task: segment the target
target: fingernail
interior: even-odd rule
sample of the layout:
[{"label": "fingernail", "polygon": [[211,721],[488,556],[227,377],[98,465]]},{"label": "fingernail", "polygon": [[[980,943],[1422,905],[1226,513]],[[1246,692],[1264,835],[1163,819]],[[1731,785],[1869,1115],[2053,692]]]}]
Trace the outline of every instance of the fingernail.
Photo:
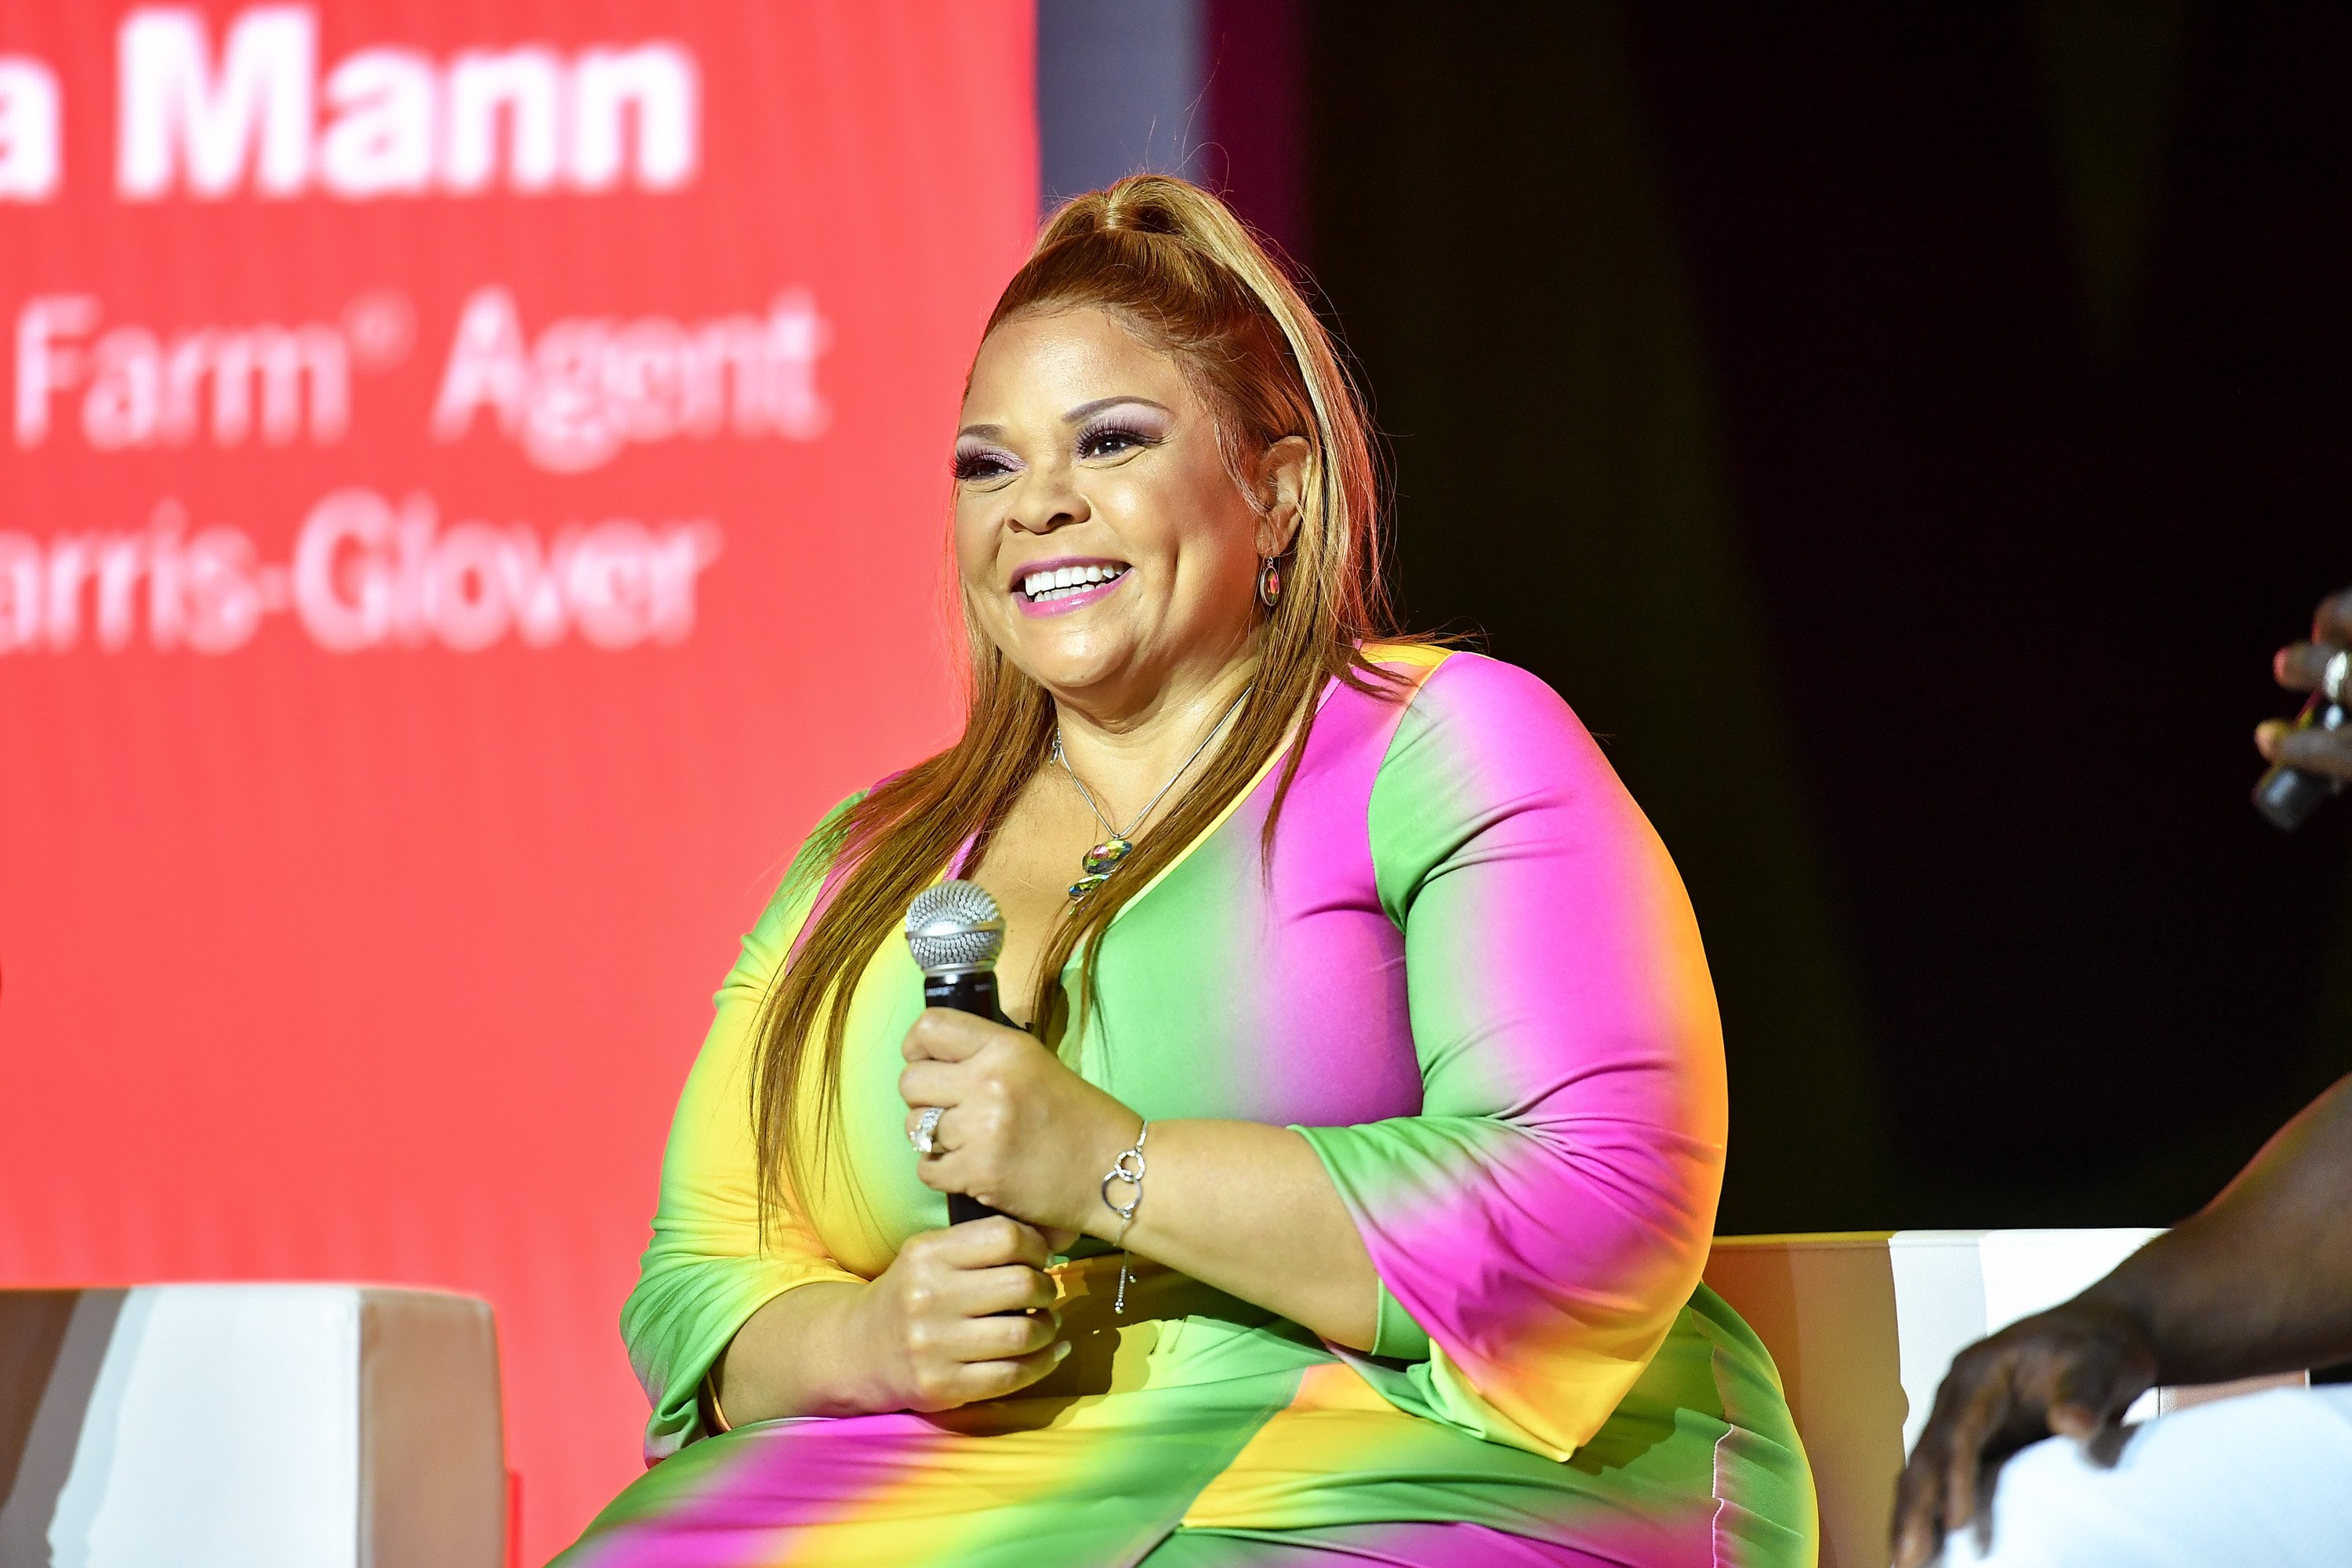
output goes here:
[{"label": "fingernail", "polygon": [[1066,1340],[1057,1342],[1055,1348],[1054,1361],[1057,1363],[1066,1358],[1073,1349],[1071,1342]]}]

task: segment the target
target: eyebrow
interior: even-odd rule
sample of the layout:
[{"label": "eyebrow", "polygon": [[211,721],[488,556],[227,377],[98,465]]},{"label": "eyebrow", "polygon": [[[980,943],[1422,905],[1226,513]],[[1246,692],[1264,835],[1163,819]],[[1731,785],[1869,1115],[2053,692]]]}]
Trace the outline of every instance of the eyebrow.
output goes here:
[{"label": "eyebrow", "polygon": [[[1139,395],[1116,395],[1085,403],[1068,410],[1063,417],[1065,424],[1077,424],[1109,407],[1129,404],[1140,405],[1172,416],[1173,410],[1153,399]],[[958,439],[969,437],[985,439],[1002,439],[1004,433],[1003,426],[991,424],[966,426],[958,431]]]}]

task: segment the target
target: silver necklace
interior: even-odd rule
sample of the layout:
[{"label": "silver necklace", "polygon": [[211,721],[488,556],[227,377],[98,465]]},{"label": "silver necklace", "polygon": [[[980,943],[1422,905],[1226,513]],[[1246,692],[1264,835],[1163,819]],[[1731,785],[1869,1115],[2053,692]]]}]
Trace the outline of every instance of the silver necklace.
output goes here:
[{"label": "silver necklace", "polygon": [[1196,748],[1124,830],[1117,827],[1103,811],[1091,791],[1066,762],[1058,721],[1055,731],[1051,756],[1067,776],[1105,830],[1107,838],[1087,850],[1082,858],[1083,876],[1067,888],[1070,898],[1080,900],[1103,885],[1134,848],[1133,835],[1222,731],[1249,693],[1254,681],[1244,689]]}]

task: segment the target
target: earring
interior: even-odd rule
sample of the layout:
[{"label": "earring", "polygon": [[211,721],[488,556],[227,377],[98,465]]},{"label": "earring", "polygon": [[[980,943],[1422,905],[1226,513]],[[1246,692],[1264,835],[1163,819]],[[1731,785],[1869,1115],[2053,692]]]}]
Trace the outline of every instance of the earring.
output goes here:
[{"label": "earring", "polygon": [[1265,557],[1257,579],[1256,591],[1261,603],[1269,609],[1275,608],[1283,593],[1283,579],[1276,557]]}]

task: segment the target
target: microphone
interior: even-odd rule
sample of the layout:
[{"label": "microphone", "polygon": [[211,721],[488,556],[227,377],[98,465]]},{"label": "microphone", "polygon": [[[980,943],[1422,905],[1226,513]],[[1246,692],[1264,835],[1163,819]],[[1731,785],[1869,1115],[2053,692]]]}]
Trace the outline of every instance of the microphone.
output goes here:
[{"label": "microphone", "polygon": [[[1002,949],[1004,925],[998,904],[983,888],[967,881],[946,880],[919,893],[908,907],[904,931],[914,960],[923,973],[925,1005],[960,1011],[1010,1026],[1000,1006],[993,966]],[[1000,1212],[967,1194],[950,1193],[947,1197],[950,1225],[987,1217]]]},{"label": "microphone", "polygon": [[[2321,804],[2344,789],[2343,780],[2278,763],[2263,773],[2252,792],[2253,805],[2267,820],[2284,832],[2295,830]],[[2352,721],[2352,711],[2342,702],[2332,700],[2324,692],[2315,692],[2294,720],[2294,729],[2317,728],[2333,732]]]}]

